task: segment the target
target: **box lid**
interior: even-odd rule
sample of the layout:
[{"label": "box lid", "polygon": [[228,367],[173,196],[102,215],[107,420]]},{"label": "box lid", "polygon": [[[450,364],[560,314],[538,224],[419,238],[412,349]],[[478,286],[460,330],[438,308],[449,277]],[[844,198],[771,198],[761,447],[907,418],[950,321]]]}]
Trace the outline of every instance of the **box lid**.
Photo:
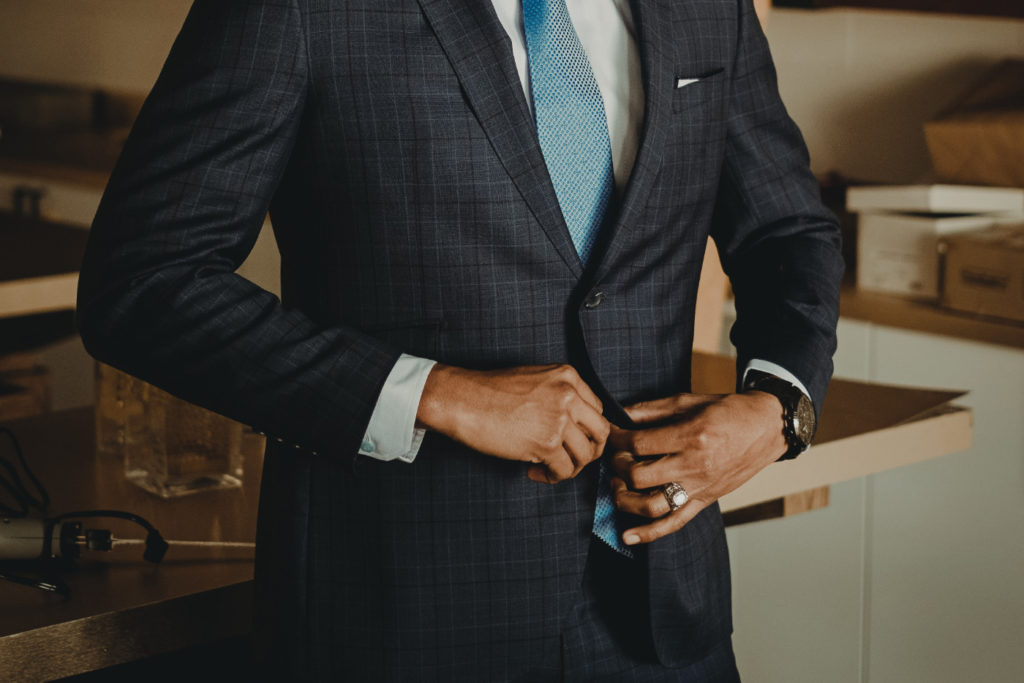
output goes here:
[{"label": "box lid", "polygon": [[901,234],[909,234],[916,238],[923,234],[944,235],[948,234],[988,228],[997,223],[997,218],[990,215],[977,215],[926,213],[917,212],[899,213],[869,213],[859,215],[858,228],[860,237],[892,236],[897,237]]},{"label": "box lid", "polygon": [[1002,188],[979,186],[936,184],[932,185],[888,185],[852,187],[847,190],[847,210],[855,212],[917,212],[955,214],[994,214],[1024,217],[1024,190],[1016,188]]}]

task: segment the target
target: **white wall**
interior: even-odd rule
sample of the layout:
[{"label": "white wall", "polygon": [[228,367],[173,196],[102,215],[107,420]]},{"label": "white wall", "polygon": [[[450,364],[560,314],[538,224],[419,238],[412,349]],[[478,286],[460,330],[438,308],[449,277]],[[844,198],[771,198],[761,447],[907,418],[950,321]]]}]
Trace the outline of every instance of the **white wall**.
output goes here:
[{"label": "white wall", "polygon": [[0,77],[59,83],[73,83],[110,89],[144,92],[150,89],[193,0],[1,0],[0,5]]},{"label": "white wall", "polygon": [[[1006,56],[1024,57],[1024,21],[864,10],[774,10],[768,15],[767,32],[779,71],[780,87],[791,113],[804,131],[812,153],[812,165],[819,175],[834,169],[854,178],[896,182],[914,181],[928,172],[929,166],[921,125],[948,105],[986,68]],[[3,0],[0,4],[0,77],[76,83],[122,90],[146,91],[150,88],[192,0]]]},{"label": "white wall", "polygon": [[803,131],[811,152],[813,169],[819,176],[834,170],[855,179],[885,182],[913,182],[924,178],[931,170],[922,128],[924,122],[946,108],[988,68],[1007,57],[1024,58],[1024,20],[1016,20],[883,11],[827,10],[809,11],[776,9],[769,15],[766,30],[779,74],[780,89],[790,112]]}]

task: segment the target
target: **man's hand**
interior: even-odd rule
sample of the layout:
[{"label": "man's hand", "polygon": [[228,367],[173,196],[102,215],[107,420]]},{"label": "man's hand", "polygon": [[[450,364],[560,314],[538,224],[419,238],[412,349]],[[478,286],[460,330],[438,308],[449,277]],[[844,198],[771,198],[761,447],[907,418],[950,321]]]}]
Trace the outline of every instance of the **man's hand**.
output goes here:
[{"label": "man's hand", "polygon": [[[626,544],[648,543],[680,529],[706,507],[745,482],[766,466],[779,458],[788,449],[783,433],[782,406],[776,397],[765,392],[752,391],[740,394],[716,395],[683,394],[631,406],[626,412],[637,423],[662,423],[634,431],[613,428],[609,441],[617,450],[613,459],[612,493],[618,509],[657,520],[652,523],[629,529],[622,535]],[[672,512],[660,487],[674,481],[684,488],[690,497],[687,503]]]},{"label": "man's hand", "polygon": [[440,432],[478,451],[500,458],[535,463],[528,468],[527,474],[533,481],[556,483],[573,477],[602,454],[611,427],[602,415],[602,403],[570,365],[529,366],[489,371],[475,371],[437,364],[429,375],[421,399],[417,415],[419,424]]}]

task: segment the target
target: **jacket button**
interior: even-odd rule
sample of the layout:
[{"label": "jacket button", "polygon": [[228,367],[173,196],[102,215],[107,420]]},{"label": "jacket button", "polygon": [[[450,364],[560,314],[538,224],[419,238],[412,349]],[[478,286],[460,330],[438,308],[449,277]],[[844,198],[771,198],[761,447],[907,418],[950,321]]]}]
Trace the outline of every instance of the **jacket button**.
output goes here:
[{"label": "jacket button", "polygon": [[586,309],[593,309],[601,305],[606,296],[605,292],[599,289],[594,289],[586,298],[583,304]]}]

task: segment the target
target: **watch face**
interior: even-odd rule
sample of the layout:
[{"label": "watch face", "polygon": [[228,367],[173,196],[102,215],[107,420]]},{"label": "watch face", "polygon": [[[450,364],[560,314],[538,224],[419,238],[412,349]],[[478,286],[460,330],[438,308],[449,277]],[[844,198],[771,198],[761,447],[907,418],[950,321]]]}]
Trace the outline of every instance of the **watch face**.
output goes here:
[{"label": "watch face", "polygon": [[795,435],[804,446],[809,446],[814,435],[816,421],[813,406],[810,401],[806,396],[801,395],[799,399],[793,415],[793,424]]}]

